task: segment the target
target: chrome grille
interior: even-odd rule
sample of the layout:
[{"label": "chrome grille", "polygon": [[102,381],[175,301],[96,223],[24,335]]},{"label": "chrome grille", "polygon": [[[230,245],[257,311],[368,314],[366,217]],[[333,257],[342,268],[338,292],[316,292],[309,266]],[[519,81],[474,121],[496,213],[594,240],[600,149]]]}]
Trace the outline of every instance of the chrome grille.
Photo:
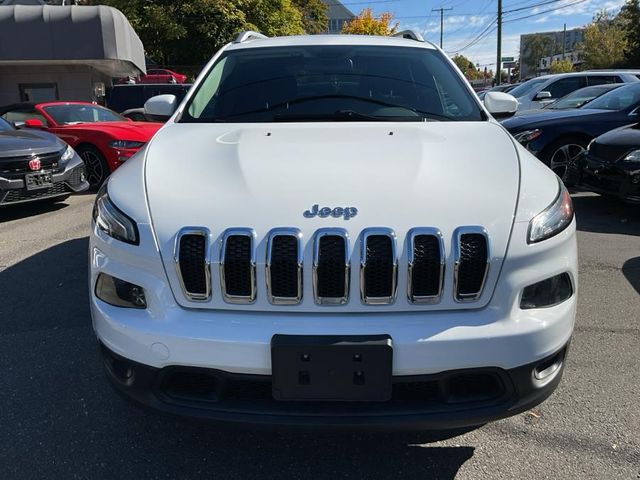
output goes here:
[{"label": "chrome grille", "polygon": [[413,303],[437,303],[441,298],[443,286],[445,265],[444,244],[441,231],[431,228],[415,228],[408,233],[408,300]]},{"label": "chrome grille", "polygon": [[489,239],[486,230],[481,227],[459,227],[454,234],[455,242],[455,249],[454,294],[456,300],[460,302],[475,301],[481,296],[489,269],[490,257]]},{"label": "chrome grille", "polygon": [[227,303],[252,303],[256,297],[256,266],[254,241],[256,233],[250,229],[229,229],[223,234],[220,261],[220,275],[223,298]]},{"label": "chrome grille", "polygon": [[391,304],[395,299],[397,275],[396,239],[393,230],[381,228],[371,228],[364,231],[361,238],[361,268],[360,272],[361,290],[361,298],[364,303],[371,304]]},{"label": "chrome grille", "polygon": [[350,271],[348,233],[342,229],[321,229],[316,232],[314,246],[313,280],[315,301],[319,304],[343,304],[347,302],[349,297],[349,285]]},{"label": "chrome grille", "polygon": [[211,292],[209,247],[209,233],[208,229],[199,227],[186,227],[181,230],[176,237],[175,252],[175,258],[178,276],[184,293],[187,298],[193,301],[206,301],[210,298]]},{"label": "chrome grille", "polygon": [[269,301],[273,304],[298,304],[302,299],[302,281],[303,255],[301,243],[302,236],[300,231],[296,229],[281,228],[272,230],[268,237],[266,265],[266,278]]}]

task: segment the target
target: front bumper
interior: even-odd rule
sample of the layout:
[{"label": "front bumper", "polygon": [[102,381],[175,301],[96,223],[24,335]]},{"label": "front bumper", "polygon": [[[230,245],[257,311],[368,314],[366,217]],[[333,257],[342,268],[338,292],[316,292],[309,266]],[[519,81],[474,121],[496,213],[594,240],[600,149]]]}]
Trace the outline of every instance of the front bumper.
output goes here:
[{"label": "front bumper", "polygon": [[25,186],[25,182],[23,178],[10,178],[0,177],[0,206],[4,206],[60,197],[65,197],[73,193],[77,193],[87,190],[89,185],[86,179],[84,162],[77,154],[67,162],[62,170],[53,173],[52,178],[53,183],[51,187],[32,190],[27,190]]},{"label": "front bumper", "polygon": [[[498,368],[478,368],[447,371],[429,375],[393,377],[393,394],[391,400],[384,402],[298,402],[273,400],[271,376],[239,374],[210,369],[174,366],[159,369],[131,361],[114,353],[100,343],[106,374],[114,388],[126,397],[140,404],[166,413],[225,422],[252,424],[330,428],[422,430],[451,429],[475,426],[515,415],[534,407],[551,395],[561,380],[565,365],[568,344],[553,354],[539,361],[507,370]],[[543,379],[538,379],[537,375],[542,371],[551,372]]]},{"label": "front bumper", "polygon": [[569,166],[567,172],[567,182],[581,188],[601,194],[613,195],[624,201],[632,203],[640,203],[640,165],[636,163],[610,162],[586,153]]}]

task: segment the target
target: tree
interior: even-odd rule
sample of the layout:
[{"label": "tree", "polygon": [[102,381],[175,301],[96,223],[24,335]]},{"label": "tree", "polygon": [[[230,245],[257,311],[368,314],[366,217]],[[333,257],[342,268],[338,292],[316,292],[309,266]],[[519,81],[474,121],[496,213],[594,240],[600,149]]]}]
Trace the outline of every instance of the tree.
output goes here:
[{"label": "tree", "polygon": [[627,46],[625,50],[625,66],[635,68],[640,67],[640,0],[627,0],[616,18],[620,25],[624,31],[627,42]]},{"label": "tree", "polygon": [[483,74],[479,71],[477,69],[473,62],[462,54],[457,54],[451,59],[458,67],[468,80],[471,80],[483,78]]},{"label": "tree", "polygon": [[397,21],[392,27],[391,23],[393,20],[393,15],[388,12],[383,13],[378,16],[374,16],[371,8],[364,8],[358,16],[343,26],[342,33],[348,34],[371,35],[392,35],[398,30],[398,25]]},{"label": "tree", "polygon": [[549,73],[553,74],[564,73],[568,73],[573,71],[573,62],[569,59],[563,59],[561,60],[557,60],[552,62],[549,69]]},{"label": "tree", "polygon": [[603,10],[595,15],[593,21],[585,28],[583,42],[580,47],[583,51],[584,63],[585,67],[594,69],[610,68],[624,65],[625,61],[625,54],[628,44],[624,29],[620,22],[615,21],[607,11]]},{"label": "tree", "polygon": [[303,27],[306,33],[313,34],[323,33],[327,31],[328,19],[328,6],[320,0],[293,0],[293,3],[302,15]]},{"label": "tree", "polygon": [[541,34],[533,35],[529,41],[528,47],[521,61],[526,65],[528,70],[538,72],[541,58],[552,56],[554,52],[554,40],[549,36]]}]

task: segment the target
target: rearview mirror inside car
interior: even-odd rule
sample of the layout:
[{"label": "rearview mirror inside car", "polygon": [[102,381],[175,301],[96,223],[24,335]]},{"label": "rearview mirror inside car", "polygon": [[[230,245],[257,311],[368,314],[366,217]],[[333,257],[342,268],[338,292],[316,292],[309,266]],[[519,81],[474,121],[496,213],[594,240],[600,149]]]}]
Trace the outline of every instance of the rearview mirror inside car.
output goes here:
[{"label": "rearview mirror inside car", "polygon": [[176,96],[171,94],[163,94],[152,97],[144,103],[144,113],[151,119],[157,121],[166,121],[173,115],[178,105]]},{"label": "rearview mirror inside car", "polygon": [[516,113],[518,106],[518,101],[516,98],[509,94],[501,92],[487,92],[484,98],[484,105],[492,116],[497,119],[501,119],[511,117]]}]

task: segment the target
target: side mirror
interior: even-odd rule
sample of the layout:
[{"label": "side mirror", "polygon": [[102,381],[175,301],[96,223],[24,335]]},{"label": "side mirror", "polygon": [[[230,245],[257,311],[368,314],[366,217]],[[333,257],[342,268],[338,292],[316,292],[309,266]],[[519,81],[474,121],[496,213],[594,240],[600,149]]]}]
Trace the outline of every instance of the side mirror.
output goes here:
[{"label": "side mirror", "polygon": [[516,98],[509,94],[501,92],[487,92],[484,98],[484,105],[492,116],[497,119],[509,118],[515,114],[518,108],[519,103]]},{"label": "side mirror", "polygon": [[547,100],[552,98],[552,96],[550,92],[548,91],[541,91],[535,96],[534,100]]},{"label": "side mirror", "polygon": [[26,119],[24,123],[24,127],[28,128],[32,128],[43,129],[44,125],[42,121],[38,119]]},{"label": "side mirror", "polygon": [[171,94],[163,94],[152,97],[144,103],[144,111],[147,116],[153,120],[160,121],[166,121],[172,116],[178,106],[178,102],[176,96]]}]

